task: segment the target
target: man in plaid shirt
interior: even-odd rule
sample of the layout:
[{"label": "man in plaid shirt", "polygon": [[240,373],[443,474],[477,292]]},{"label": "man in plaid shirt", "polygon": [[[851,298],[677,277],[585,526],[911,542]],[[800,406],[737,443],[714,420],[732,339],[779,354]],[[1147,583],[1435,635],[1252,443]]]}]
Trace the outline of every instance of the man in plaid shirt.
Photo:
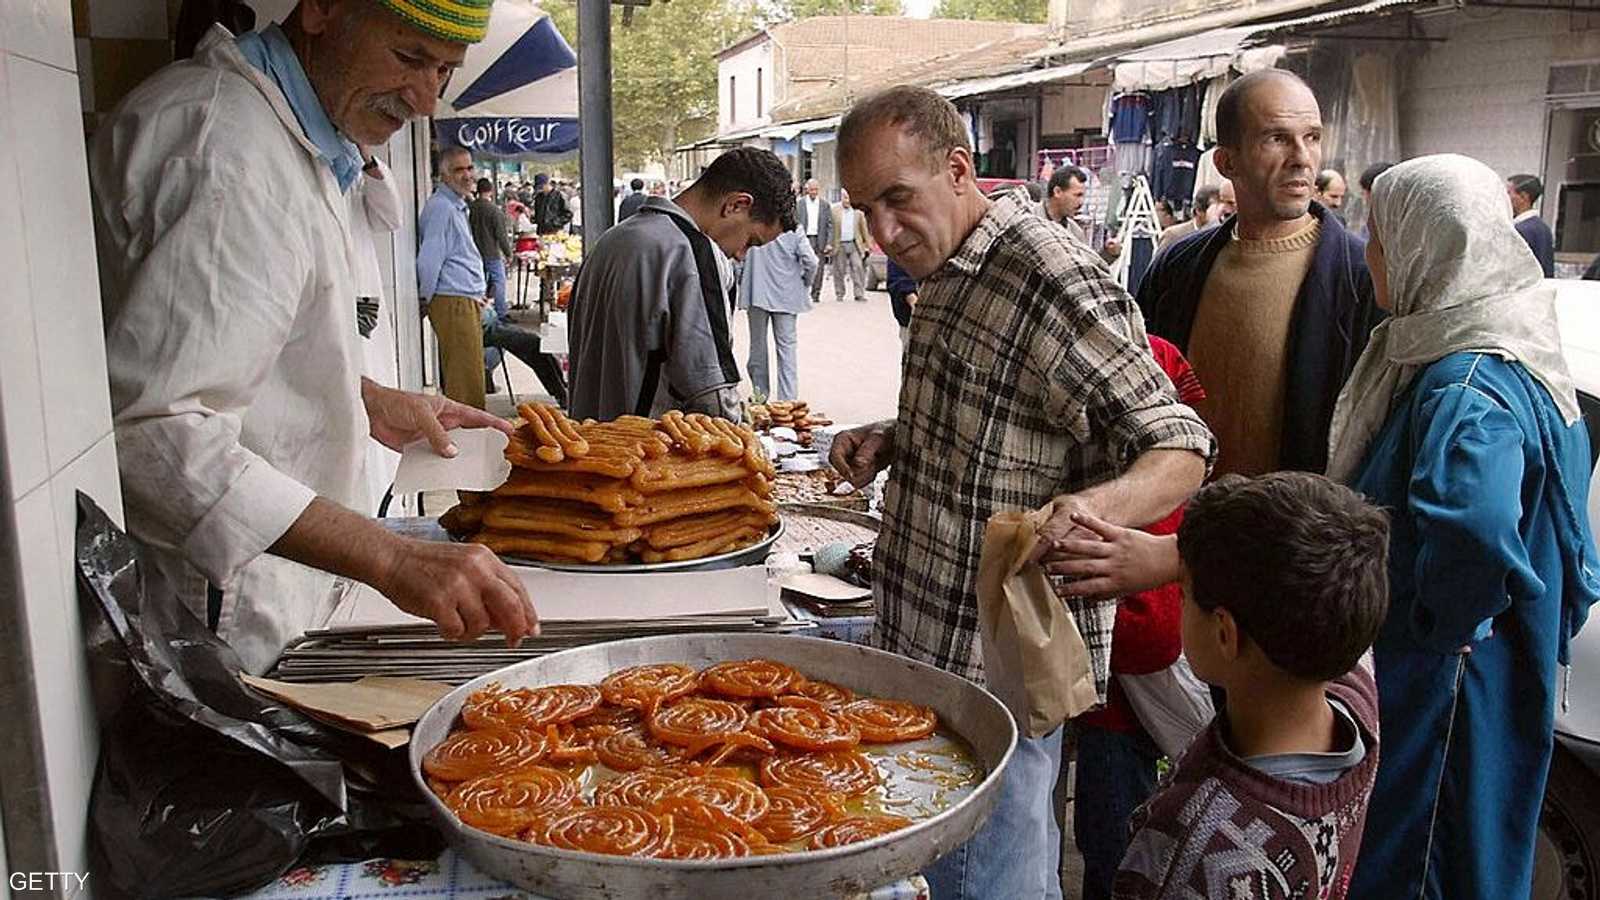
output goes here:
[{"label": "man in plaid shirt", "polygon": [[[1066,561],[1055,545],[1076,528],[1072,516],[1089,514],[1134,527],[1165,517],[1199,486],[1215,448],[1211,433],[1196,414],[1177,400],[1172,385],[1151,357],[1138,308],[1093,251],[1033,213],[1028,195],[1021,189],[991,201],[979,190],[966,126],[954,106],[930,90],[901,85],[856,104],[837,131],[841,178],[880,245],[920,284],[904,362],[898,418],[842,433],[832,447],[832,464],[859,486],[892,463],[874,569],[878,646],[981,681],[975,586],[984,524],[995,511],[1057,505],[1040,549],[1046,566]],[[1052,790],[1059,768],[1061,731],[1021,741],[1011,762],[996,810],[981,832],[925,872],[937,898],[1059,898],[1059,838],[1052,811]]]}]

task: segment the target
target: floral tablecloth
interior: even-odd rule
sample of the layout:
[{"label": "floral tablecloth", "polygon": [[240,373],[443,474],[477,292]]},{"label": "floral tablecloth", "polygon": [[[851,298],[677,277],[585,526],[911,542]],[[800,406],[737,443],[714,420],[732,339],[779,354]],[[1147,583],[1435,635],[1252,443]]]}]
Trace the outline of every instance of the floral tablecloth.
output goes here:
[{"label": "floral tablecloth", "polygon": [[[480,872],[452,850],[446,850],[438,859],[419,861],[376,859],[360,863],[301,866],[291,869],[272,884],[248,896],[252,900],[352,900],[356,898],[405,898],[409,900],[455,900],[460,897],[481,900],[543,900],[538,896],[498,881]],[[930,900],[926,882],[919,876],[877,890],[862,897],[871,900]]]}]

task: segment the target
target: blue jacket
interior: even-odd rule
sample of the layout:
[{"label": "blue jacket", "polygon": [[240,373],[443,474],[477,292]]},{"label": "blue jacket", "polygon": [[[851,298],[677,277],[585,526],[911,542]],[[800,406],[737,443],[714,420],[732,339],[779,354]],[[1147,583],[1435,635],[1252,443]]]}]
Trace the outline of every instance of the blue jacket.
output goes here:
[{"label": "blue jacket", "polygon": [[1554,256],[1555,250],[1553,233],[1547,223],[1540,217],[1534,216],[1515,223],[1515,228],[1527,243],[1540,263],[1546,278],[1554,277]]},{"label": "blue jacket", "polygon": [[[1384,316],[1374,303],[1372,282],[1364,260],[1364,241],[1345,229],[1325,208],[1313,202],[1310,210],[1321,222],[1321,234],[1311,268],[1301,286],[1290,328],[1289,363],[1282,430],[1280,469],[1320,472],[1326,469],[1328,432],[1338,393],[1365,347],[1371,330]],[[1137,301],[1150,333],[1166,338],[1186,354],[1201,295],[1215,259],[1233,236],[1237,220],[1231,217],[1218,227],[1202,230],[1171,246],[1157,256],[1139,287]]]},{"label": "blue jacket", "polygon": [[917,282],[891,259],[887,263],[886,273],[887,277],[887,291],[890,297],[892,311],[900,327],[908,327],[912,313],[912,307],[907,301],[907,296],[917,291]]}]

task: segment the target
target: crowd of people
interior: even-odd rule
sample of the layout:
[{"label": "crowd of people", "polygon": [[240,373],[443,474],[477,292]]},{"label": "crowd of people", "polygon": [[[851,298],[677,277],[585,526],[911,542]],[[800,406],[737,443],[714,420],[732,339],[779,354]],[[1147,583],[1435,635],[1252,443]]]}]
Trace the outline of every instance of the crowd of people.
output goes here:
[{"label": "crowd of people", "polygon": [[[1217,101],[1219,188],[1191,229],[1173,232],[1132,297],[1106,266],[1124,248],[1090,245],[1068,224],[1084,180],[1066,168],[1041,191],[981,192],[967,125],[952,103],[926,88],[899,86],[858,101],[836,130],[842,199],[834,206],[764,149],[737,148],[719,157],[685,190],[649,195],[589,247],[571,304],[571,382],[562,398],[576,419],[687,410],[741,416],[728,317],[739,298],[778,342],[777,393],[793,387],[792,317],[819,299],[822,264],[833,264],[838,301],[870,235],[894,263],[888,282],[905,341],[899,416],[836,435],[830,461],[855,486],[890,470],[873,570],[879,647],[982,681],[976,586],[984,523],[1000,510],[1049,509],[1035,555],[1092,647],[1111,652],[1104,709],[1019,741],[983,828],[925,871],[937,899],[1060,897],[1057,785],[1069,732],[1081,763],[1075,835],[1085,858],[1083,897],[1507,898],[1529,894],[1540,800],[1550,760],[1558,666],[1600,592],[1586,501],[1591,452],[1557,330],[1544,233],[1527,213],[1543,186],[1455,155],[1425,156],[1363,173],[1364,222],[1342,222],[1343,180],[1323,175],[1321,106],[1298,76],[1272,68],[1235,79]],[[359,477],[368,443],[397,448],[419,439],[452,456],[451,427],[512,428],[483,410],[487,346],[547,365],[537,343],[501,319],[508,237],[522,211],[546,235],[575,225],[565,195],[546,178],[509,212],[463,150],[440,155],[438,188],[420,214],[419,291],[442,350],[445,398],[395,391],[363,375],[362,329],[382,286],[352,267],[345,238],[396,227],[372,153],[410,116],[430,114],[451,71],[486,30],[489,1],[379,3],[302,5],[283,23],[238,38],[212,31],[191,61],[153,75],[99,129],[91,160],[105,308],[106,353],[127,529],[141,543],[141,573],[218,631],[257,673],[320,615],[335,575],[363,581],[456,640],[495,629],[514,642],[538,628],[527,586],[485,547],[403,539],[368,519]],[[1216,706],[1160,780],[1147,726],[1122,680],[1179,664],[1179,650]]]}]

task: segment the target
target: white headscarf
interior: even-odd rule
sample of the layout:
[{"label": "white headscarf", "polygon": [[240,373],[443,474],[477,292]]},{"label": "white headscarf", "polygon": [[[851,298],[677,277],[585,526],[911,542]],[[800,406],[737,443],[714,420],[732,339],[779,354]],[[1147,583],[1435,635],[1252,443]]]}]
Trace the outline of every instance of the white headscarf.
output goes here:
[{"label": "white headscarf", "polygon": [[1416,158],[1387,170],[1375,183],[1372,193],[1372,216],[1385,253],[1391,315],[1372,332],[1368,345],[1339,396],[1331,425],[1328,476],[1343,483],[1351,480],[1394,405],[1422,368],[1454,352],[1487,352],[1519,363],[1547,389],[1569,427],[1581,417],[1576,394],[1563,356],[1554,304],[1555,290],[1543,284],[1539,262],[1514,227],[1504,181],[1484,164],[1456,154]]}]

